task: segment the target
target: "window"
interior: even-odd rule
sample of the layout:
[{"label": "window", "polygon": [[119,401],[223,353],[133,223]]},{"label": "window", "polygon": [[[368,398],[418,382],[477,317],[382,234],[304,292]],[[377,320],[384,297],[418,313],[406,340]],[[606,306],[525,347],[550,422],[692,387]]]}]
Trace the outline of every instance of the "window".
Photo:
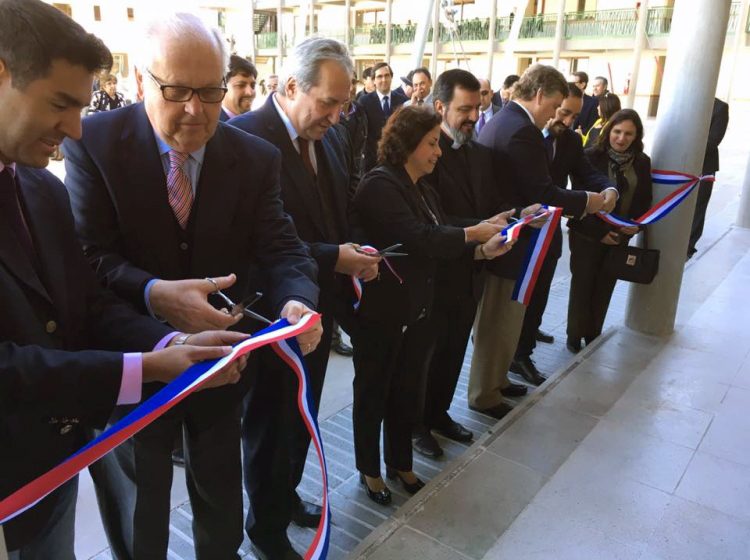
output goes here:
[{"label": "window", "polygon": [[130,7],[128,7],[127,10],[127,15],[128,21],[134,21],[134,9]]},{"label": "window", "polygon": [[53,3],[52,5],[59,10],[65,14],[70,17],[72,17],[72,8],[70,4],[60,3]]},{"label": "window", "polygon": [[95,21],[101,21],[101,9],[99,5],[94,5],[93,10],[94,8],[94,17]]}]

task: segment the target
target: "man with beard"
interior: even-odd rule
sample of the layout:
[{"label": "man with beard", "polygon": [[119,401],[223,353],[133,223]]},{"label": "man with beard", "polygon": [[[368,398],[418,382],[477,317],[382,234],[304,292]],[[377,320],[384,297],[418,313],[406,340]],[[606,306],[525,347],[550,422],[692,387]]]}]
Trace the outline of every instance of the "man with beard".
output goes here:
[{"label": "man with beard", "polygon": [[222,110],[220,114],[220,121],[226,121],[238,115],[243,114],[251,110],[252,103],[256,96],[257,69],[251,61],[236,55],[231,55],[229,63],[229,70],[225,77],[227,92],[222,104]]},{"label": "man with beard", "polygon": [[[480,103],[480,83],[469,71],[453,69],[442,73],[436,81],[433,93],[435,109],[443,118],[439,143],[442,154],[433,173],[426,178],[440,195],[443,206],[453,224],[471,226],[501,209],[511,207],[503,192],[497,187],[504,184],[494,175],[491,151],[473,140]],[[440,261],[436,278],[436,296],[431,318],[438,326],[439,335],[431,358],[424,398],[423,425],[415,428],[413,435],[413,448],[421,454],[433,458],[442,455],[442,449],[430,430],[444,437],[461,442],[472,440],[472,433],[449,416],[448,411],[454,395],[482,287],[479,269],[469,254],[459,259]]]},{"label": "man with beard", "polygon": [[[580,184],[591,191],[602,192],[611,189],[617,192],[616,186],[611,183],[608,178],[593,167],[585,156],[579,136],[569,127],[578,118],[583,104],[583,91],[574,83],[569,81],[569,94],[542,132],[545,139],[545,144],[551,152],[550,174],[555,185],[562,189],[566,189],[569,176],[575,186]],[[538,330],[541,325],[557,263],[562,253],[562,230],[558,225],[548,253],[542,264],[534,291],[526,311],[514,361],[511,368],[534,367],[531,357],[537,341],[553,342],[552,337]]]}]

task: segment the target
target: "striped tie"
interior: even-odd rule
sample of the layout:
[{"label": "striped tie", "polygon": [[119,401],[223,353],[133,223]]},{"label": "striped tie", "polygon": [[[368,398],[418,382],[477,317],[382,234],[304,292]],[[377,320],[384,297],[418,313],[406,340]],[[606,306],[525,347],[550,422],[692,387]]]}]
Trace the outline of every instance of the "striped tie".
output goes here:
[{"label": "striped tie", "polygon": [[187,225],[193,201],[193,194],[190,179],[186,172],[184,171],[183,166],[190,154],[170,150],[169,154],[170,164],[170,168],[167,180],[167,186],[169,203],[180,226],[184,230]]}]

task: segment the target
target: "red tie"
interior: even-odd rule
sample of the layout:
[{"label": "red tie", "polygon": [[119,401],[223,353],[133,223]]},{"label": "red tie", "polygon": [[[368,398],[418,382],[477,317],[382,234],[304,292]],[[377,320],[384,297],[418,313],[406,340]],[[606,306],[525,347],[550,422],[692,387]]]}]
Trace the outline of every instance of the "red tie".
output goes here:
[{"label": "red tie", "polygon": [[167,186],[169,203],[180,226],[183,230],[186,229],[193,201],[193,193],[190,178],[182,167],[189,156],[189,154],[172,150],[169,152],[170,168],[167,180]]}]

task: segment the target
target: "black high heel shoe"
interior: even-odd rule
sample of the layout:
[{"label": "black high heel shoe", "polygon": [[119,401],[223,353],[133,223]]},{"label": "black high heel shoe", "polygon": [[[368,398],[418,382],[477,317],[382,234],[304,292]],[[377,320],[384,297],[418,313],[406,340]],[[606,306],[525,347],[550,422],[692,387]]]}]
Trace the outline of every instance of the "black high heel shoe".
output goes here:
[{"label": "black high heel shoe", "polygon": [[364,487],[369,498],[376,503],[380,505],[389,505],[392,499],[390,489],[386,486],[383,490],[377,491],[373,491],[368,485],[365,476],[360,472],[360,481]]},{"label": "black high heel shoe", "polygon": [[397,470],[387,466],[386,471],[386,475],[388,479],[393,480],[399,479],[404,489],[408,493],[412,495],[416,494],[416,493],[426,485],[418,477],[414,483],[408,483],[402,478]]}]

